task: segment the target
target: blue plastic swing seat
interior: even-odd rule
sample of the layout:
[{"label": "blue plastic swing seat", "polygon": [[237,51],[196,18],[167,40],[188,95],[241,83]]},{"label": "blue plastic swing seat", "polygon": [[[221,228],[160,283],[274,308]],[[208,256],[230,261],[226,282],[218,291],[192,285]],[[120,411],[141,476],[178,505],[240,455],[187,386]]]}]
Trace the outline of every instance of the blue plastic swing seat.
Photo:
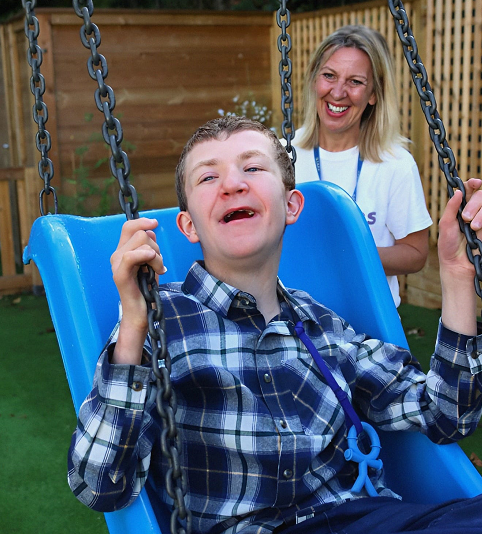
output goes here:
[{"label": "blue plastic swing seat", "polygon": [[[299,185],[306,198],[305,210],[297,223],[287,228],[279,274],[285,286],[303,289],[350,322],[356,330],[377,338],[407,347],[407,342],[391,296],[376,248],[363,214],[344,191],[330,183],[313,182]],[[118,311],[118,294],[112,279],[109,259],[116,246],[125,217],[120,215],[97,218],[86,218],[64,215],[48,215],[35,220],[24,256],[24,262],[34,261],[42,277],[76,412],[91,388],[96,361],[117,319]],[[455,498],[472,497],[482,493],[482,478],[458,445],[436,445],[420,433],[404,432],[380,432],[382,445],[381,457],[385,467],[388,486],[411,502],[436,503]],[[157,237],[168,271],[162,278],[162,282],[183,280],[193,261],[202,257],[200,247],[189,243],[176,228],[175,220],[178,208],[151,211],[144,214],[159,221]],[[153,533],[169,533],[168,518],[158,522],[145,489],[129,508],[105,514],[110,534]]]}]

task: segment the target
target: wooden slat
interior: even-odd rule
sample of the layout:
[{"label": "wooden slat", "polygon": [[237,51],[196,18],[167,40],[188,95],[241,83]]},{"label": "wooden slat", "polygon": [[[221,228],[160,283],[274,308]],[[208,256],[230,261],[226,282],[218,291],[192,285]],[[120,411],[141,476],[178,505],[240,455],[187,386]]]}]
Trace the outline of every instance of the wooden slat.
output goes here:
[{"label": "wooden slat", "polygon": [[0,237],[1,249],[0,251],[2,263],[2,272],[3,276],[15,275],[16,271],[15,266],[15,261],[13,239],[12,220],[10,204],[9,183],[7,182],[0,182]]},{"label": "wooden slat", "polygon": [[[99,27],[116,26],[131,26],[135,25],[146,26],[168,26],[172,25],[189,26],[244,26],[249,27],[256,25],[271,27],[271,13],[256,12],[246,13],[233,11],[228,14],[221,12],[177,11],[179,12],[155,11],[116,10],[96,9],[94,14],[95,22]],[[64,9],[46,9],[38,8],[36,14],[49,14],[53,25],[71,25],[80,27],[83,21],[73,13]]]},{"label": "wooden slat", "polygon": [[465,5],[464,17],[460,31],[463,30],[462,41],[462,53],[460,58],[462,63],[461,76],[462,85],[461,92],[461,125],[460,134],[461,138],[460,145],[460,151],[459,174],[464,179],[470,178],[469,157],[469,143],[470,129],[469,125],[470,117],[470,79],[472,67],[471,64],[471,56],[473,52],[471,48],[472,34],[471,30],[473,22],[472,17],[471,0],[466,0]]},{"label": "wooden slat", "polygon": [[[38,183],[40,180],[38,174],[37,169],[33,167],[27,167],[25,170],[25,178],[24,182],[25,192],[25,210],[24,214],[27,220],[25,221],[28,227],[28,231],[23,227],[24,222],[21,218],[22,241],[28,240],[30,229],[34,221],[39,215],[39,205],[38,194],[39,190]],[[42,286],[42,281],[38,270],[34,263],[24,266],[24,273],[30,276],[32,287]]]},{"label": "wooden slat", "polygon": [[[481,61],[474,61],[472,66],[473,76],[473,84],[471,104],[471,117],[472,123],[471,132],[470,155],[470,176],[482,176],[481,147],[481,134],[479,125],[481,124],[482,116],[481,72]],[[472,0],[472,4],[474,11],[473,50],[482,50],[482,2],[476,0]]]},{"label": "wooden slat", "polygon": [[8,294],[20,292],[24,290],[30,289],[32,286],[32,278],[30,274],[21,274],[19,275],[4,276],[0,277],[0,294]]},{"label": "wooden slat", "polygon": [[24,167],[15,167],[13,168],[0,168],[0,181],[17,181],[24,180]]},{"label": "wooden slat", "polygon": [[20,91],[18,57],[17,52],[15,36],[12,25],[7,26],[1,26],[2,40],[2,61],[4,68],[5,95],[6,117],[6,122],[8,133],[8,139],[10,160],[9,164],[13,166],[21,165],[24,157],[23,134],[23,129],[18,127],[22,120],[23,115],[19,100]]}]

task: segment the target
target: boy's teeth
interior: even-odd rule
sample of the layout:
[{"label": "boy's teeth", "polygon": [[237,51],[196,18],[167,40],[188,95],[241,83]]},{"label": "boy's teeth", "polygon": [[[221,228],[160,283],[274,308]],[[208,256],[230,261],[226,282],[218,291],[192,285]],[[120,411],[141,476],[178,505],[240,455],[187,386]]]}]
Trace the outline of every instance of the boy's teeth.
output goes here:
[{"label": "boy's teeth", "polygon": [[237,216],[241,215],[245,213],[249,216],[247,217],[251,217],[254,215],[254,211],[250,210],[235,210],[224,217],[225,222],[229,222],[235,215]]},{"label": "boy's teeth", "polygon": [[340,113],[348,109],[348,106],[335,106],[331,104],[328,103],[328,106],[331,112]]}]

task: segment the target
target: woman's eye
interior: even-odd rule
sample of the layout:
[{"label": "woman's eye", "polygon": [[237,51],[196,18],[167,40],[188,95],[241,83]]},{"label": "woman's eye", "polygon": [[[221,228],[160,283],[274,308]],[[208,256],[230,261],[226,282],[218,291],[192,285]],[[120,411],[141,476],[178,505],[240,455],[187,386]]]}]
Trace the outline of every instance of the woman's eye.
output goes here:
[{"label": "woman's eye", "polygon": [[364,85],[364,82],[360,80],[354,79],[352,80],[352,84],[357,86],[362,85]]},{"label": "woman's eye", "polygon": [[323,73],[322,75],[325,79],[330,80],[334,79],[334,75],[331,73]]}]

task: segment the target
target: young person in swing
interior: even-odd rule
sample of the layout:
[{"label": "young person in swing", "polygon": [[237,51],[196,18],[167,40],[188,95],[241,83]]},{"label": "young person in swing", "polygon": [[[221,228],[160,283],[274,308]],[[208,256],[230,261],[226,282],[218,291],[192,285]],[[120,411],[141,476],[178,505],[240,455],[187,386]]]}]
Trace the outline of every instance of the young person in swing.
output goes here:
[{"label": "young person in swing", "polygon": [[[371,469],[364,486],[355,490],[359,464],[345,460],[350,413],[344,401],[340,403],[314,359],[321,357],[329,374],[375,429],[420,431],[439,444],[455,441],[474,431],[481,415],[482,339],[476,337],[474,269],[465,256],[465,239],[455,218],[463,195],[458,190],[448,204],[440,223],[439,253],[443,294],[443,311],[430,372],[427,376],[407,350],[355,333],[347,322],[302,291],[285,288],[277,277],[284,230],[301,216],[304,198],[296,188],[290,159],[274,134],[260,124],[237,116],[212,120],[196,131],[183,150],[176,173],[180,211],[176,224],[189,241],[201,243],[205,261],[194,263],[183,282],[159,286],[166,319],[167,344],[172,362],[172,381],[178,400],[177,420],[182,446],[181,462],[188,475],[186,506],[192,511],[193,533],[266,533],[270,532],[365,533],[425,532],[458,533],[482,532],[482,497],[436,506],[405,503],[384,484],[381,470]],[[153,232],[158,222],[143,218],[125,223],[118,246],[111,259],[114,280],[120,293],[123,314],[98,362],[93,389],[82,406],[69,453],[69,484],[77,498],[95,510],[112,511],[129,505],[139,493],[149,475],[150,495],[169,503],[163,480],[167,464],[159,449],[162,423],[155,407],[156,387],[150,364],[144,363],[150,352],[145,302],[137,285],[136,272],[146,262],[161,276],[166,269]],[[465,183],[467,204],[462,215],[476,232],[482,228],[482,180],[472,179]],[[316,356],[306,347],[312,342]]]}]

